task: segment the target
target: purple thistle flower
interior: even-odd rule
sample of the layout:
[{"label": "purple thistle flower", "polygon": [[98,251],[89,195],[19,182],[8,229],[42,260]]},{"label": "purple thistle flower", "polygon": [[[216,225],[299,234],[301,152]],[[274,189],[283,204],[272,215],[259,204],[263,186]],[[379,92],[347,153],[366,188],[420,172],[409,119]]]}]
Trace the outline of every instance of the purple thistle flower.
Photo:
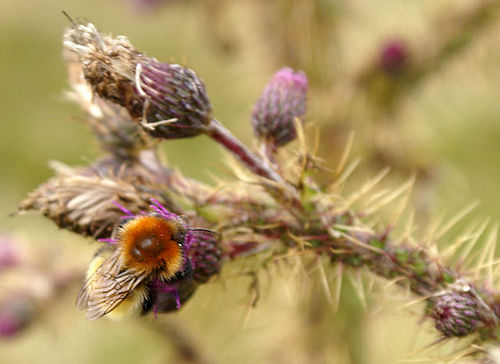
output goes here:
[{"label": "purple thistle flower", "polygon": [[177,139],[195,136],[206,131],[207,126],[211,119],[211,105],[203,83],[194,71],[177,64],[169,64],[161,63],[151,59],[147,62],[138,65],[137,74],[137,87],[139,94],[145,97],[147,102],[144,109],[145,117],[143,124],[146,131],[153,136],[168,139]]},{"label": "purple thistle flower", "polygon": [[254,108],[252,116],[252,122],[256,136],[261,139],[277,147],[281,147],[296,138],[296,132],[294,124],[294,119],[301,116],[305,113],[306,109],[307,78],[303,72],[295,72],[290,68],[283,68],[275,74],[262,93]]},{"label": "purple thistle flower", "polygon": [[191,236],[188,252],[190,258],[193,265],[193,279],[198,283],[205,283],[214,275],[220,272],[222,252],[219,242],[219,235],[210,230],[202,229],[193,229],[189,231]]}]

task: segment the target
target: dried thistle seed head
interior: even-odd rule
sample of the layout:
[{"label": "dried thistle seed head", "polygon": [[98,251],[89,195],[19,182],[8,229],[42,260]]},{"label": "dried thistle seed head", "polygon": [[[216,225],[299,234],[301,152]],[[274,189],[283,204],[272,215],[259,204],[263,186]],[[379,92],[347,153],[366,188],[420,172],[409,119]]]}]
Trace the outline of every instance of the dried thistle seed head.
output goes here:
[{"label": "dried thistle seed head", "polygon": [[216,233],[210,230],[200,229],[194,229],[189,232],[188,253],[193,265],[193,279],[198,283],[205,283],[214,275],[220,272],[222,252],[220,245],[220,236]]},{"label": "dried thistle seed head", "polygon": [[296,132],[294,124],[294,119],[301,116],[305,113],[306,109],[307,78],[303,72],[295,72],[289,68],[283,68],[276,73],[265,88],[254,108],[252,116],[252,122],[255,134],[260,139],[277,147],[281,147],[296,138]]},{"label": "dried thistle seed head", "polygon": [[76,54],[81,65],[85,78],[90,84],[94,92],[102,98],[113,102],[125,107],[134,118],[142,117],[144,105],[143,97],[136,92],[135,85],[135,72],[137,65],[147,57],[135,49],[126,37],[120,36],[115,38],[99,33],[92,23],[86,24],[75,24],[65,32],[64,37],[65,52]]},{"label": "dried thistle seed head", "polygon": [[175,139],[195,136],[206,131],[207,126],[211,118],[211,105],[206,92],[204,84],[194,71],[177,64],[164,64],[151,59],[138,66],[137,88],[147,101],[144,116],[143,125],[148,134],[166,139]]},{"label": "dried thistle seed head", "polygon": [[100,175],[80,175],[67,166],[65,171],[57,176],[50,179],[29,195],[19,206],[19,211],[35,210],[50,218],[60,227],[83,235],[98,238],[109,237],[115,223],[124,213],[111,202],[116,201],[130,211],[135,212],[148,209],[150,201],[153,198],[163,202],[167,206],[169,206],[169,200],[167,196],[153,185],[141,184],[134,185],[125,180],[110,175],[106,176]]},{"label": "dried thistle seed head", "polygon": [[125,108],[97,98],[93,101],[102,112],[102,118],[93,117],[89,118],[89,123],[102,148],[121,159],[137,158],[139,153],[143,150],[150,148],[154,145],[154,141],[145,133],[139,125],[133,122]]},{"label": "dried thistle seed head", "polygon": [[435,328],[447,337],[458,337],[468,335],[480,326],[480,316],[478,304],[474,298],[467,292],[459,292],[454,290],[438,296],[432,301],[431,311],[431,315],[435,322]]},{"label": "dried thistle seed head", "polygon": [[88,115],[87,121],[90,125],[102,148],[121,159],[135,159],[142,150],[151,148],[154,143],[154,139],[148,136],[137,123],[135,123],[126,109],[121,106],[94,95],[90,84],[85,80],[82,69],[82,65],[75,59],[74,54],[66,55],[66,58],[69,80],[72,90],[67,93],[68,97],[79,104],[79,105]]},{"label": "dried thistle seed head", "polygon": [[[138,153],[136,158],[122,158],[115,156],[105,156],[97,159],[90,166],[71,168],[59,162],[51,161],[52,167],[60,173],[64,171],[62,174],[74,174],[84,176],[110,176],[113,178],[125,181],[136,186],[143,186],[144,189],[151,188],[163,189],[170,185],[172,177],[175,173],[172,169],[161,165],[154,150],[143,150]],[[179,211],[179,208],[175,208],[169,201],[169,206],[175,211]]]}]

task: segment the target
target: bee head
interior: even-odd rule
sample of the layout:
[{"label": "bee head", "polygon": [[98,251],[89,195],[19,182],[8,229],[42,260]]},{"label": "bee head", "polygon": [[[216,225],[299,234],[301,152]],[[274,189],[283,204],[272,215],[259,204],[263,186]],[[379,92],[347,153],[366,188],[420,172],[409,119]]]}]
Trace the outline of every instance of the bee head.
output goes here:
[{"label": "bee head", "polygon": [[182,268],[184,257],[182,246],[183,245],[187,228],[182,220],[172,219],[167,219],[158,215],[139,215],[126,220],[121,223],[117,230],[116,236],[124,261],[125,265],[141,270],[151,271],[158,270],[164,272],[167,278],[173,277]]}]

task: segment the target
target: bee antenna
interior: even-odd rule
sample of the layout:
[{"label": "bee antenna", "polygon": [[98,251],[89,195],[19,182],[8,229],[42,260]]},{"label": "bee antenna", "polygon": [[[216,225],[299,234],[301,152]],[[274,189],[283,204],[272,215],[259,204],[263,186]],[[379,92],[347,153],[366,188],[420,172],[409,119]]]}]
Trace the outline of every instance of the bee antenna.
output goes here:
[{"label": "bee antenna", "polygon": [[77,24],[76,23],[69,15],[65,10],[62,10],[62,14],[68,19],[72,26],[72,27],[76,27]]},{"label": "bee antenna", "polygon": [[188,230],[195,231],[199,231],[211,233],[215,235],[216,235],[220,236],[221,234],[220,233],[210,229],[204,228],[191,228]]}]

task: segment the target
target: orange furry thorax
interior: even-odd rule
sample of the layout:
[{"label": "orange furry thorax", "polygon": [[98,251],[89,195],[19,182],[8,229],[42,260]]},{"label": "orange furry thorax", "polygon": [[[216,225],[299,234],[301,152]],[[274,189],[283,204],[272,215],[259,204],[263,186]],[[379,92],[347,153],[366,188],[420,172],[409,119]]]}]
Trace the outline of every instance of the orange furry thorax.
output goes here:
[{"label": "orange furry thorax", "polygon": [[138,216],[126,223],[120,230],[117,237],[123,256],[125,264],[131,267],[143,270],[152,271],[156,269],[162,269],[167,276],[172,276],[182,267],[183,259],[182,247],[172,238],[178,229],[177,223],[157,216]]}]

